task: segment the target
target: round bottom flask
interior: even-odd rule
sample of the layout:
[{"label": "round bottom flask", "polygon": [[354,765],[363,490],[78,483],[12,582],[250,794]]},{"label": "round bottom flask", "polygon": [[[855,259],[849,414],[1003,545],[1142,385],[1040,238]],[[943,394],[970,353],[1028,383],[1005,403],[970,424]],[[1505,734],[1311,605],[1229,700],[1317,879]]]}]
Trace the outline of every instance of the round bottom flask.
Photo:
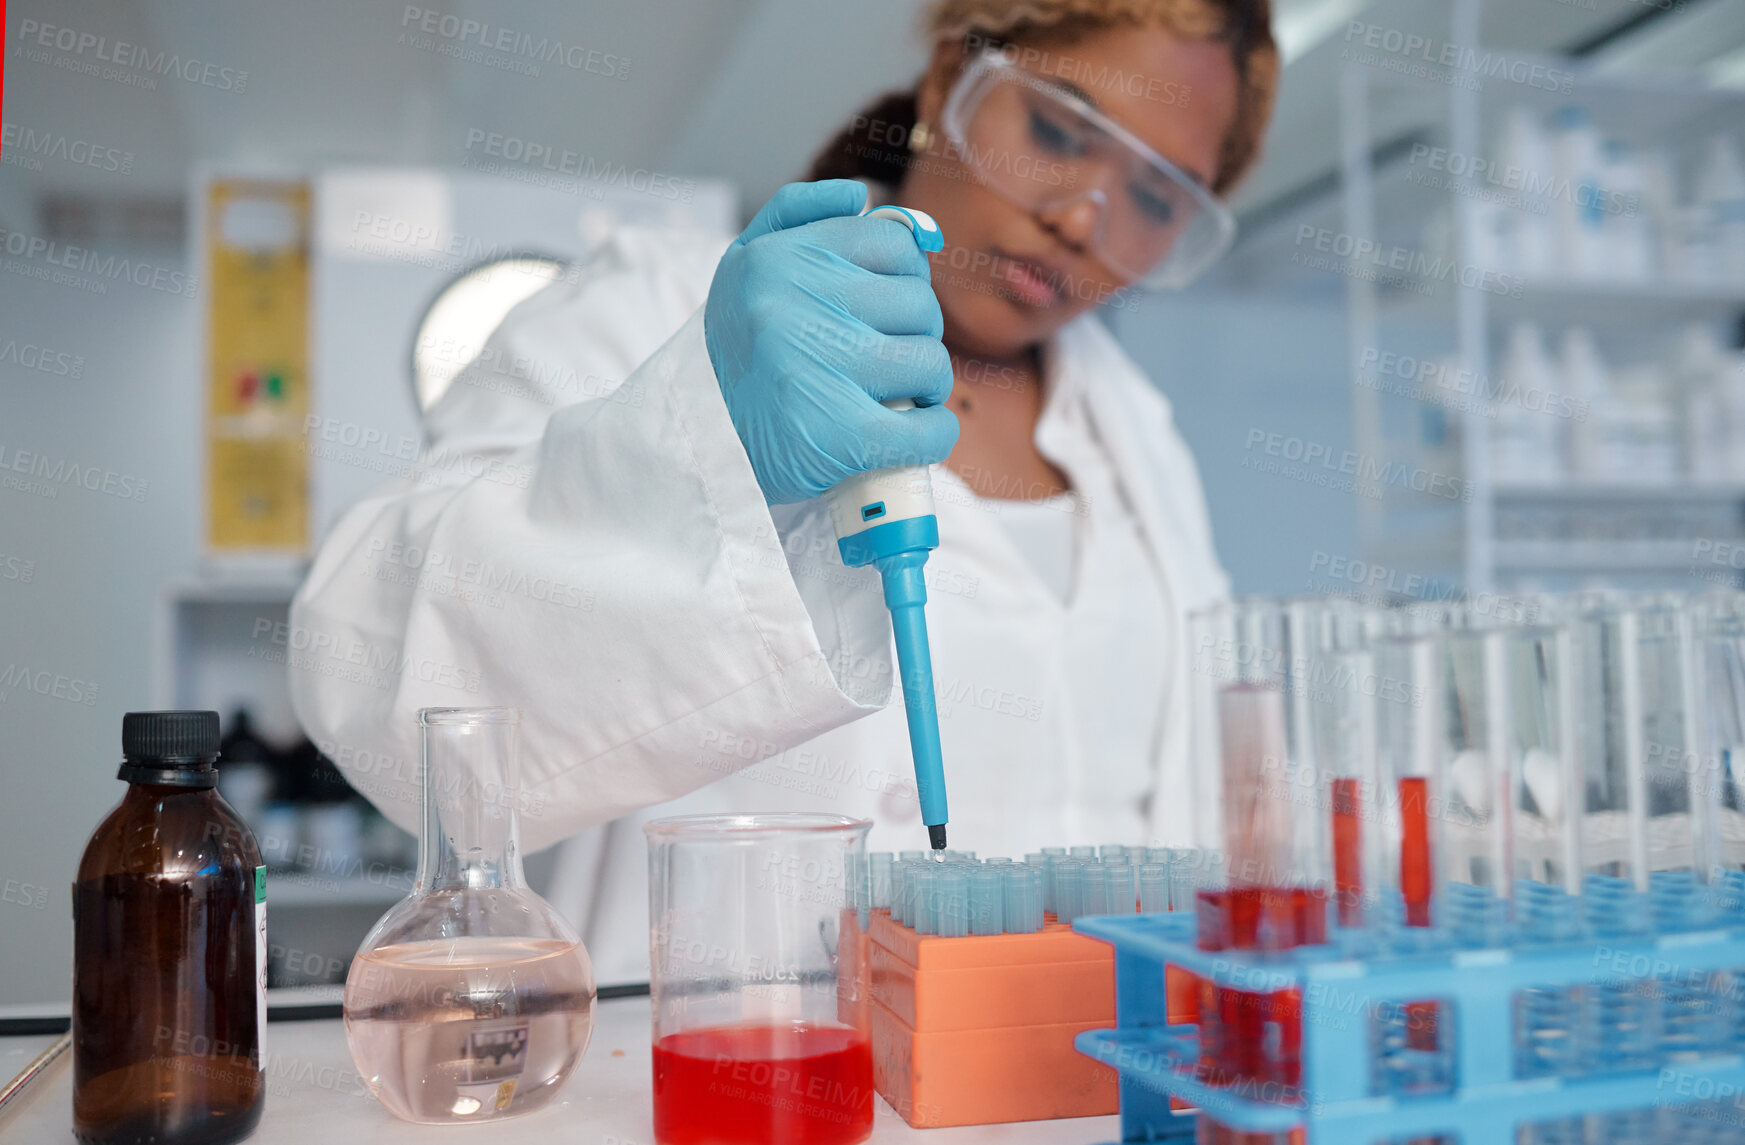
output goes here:
[{"label": "round bottom flask", "polygon": [[525,885],[518,845],[517,710],[499,709],[421,709],[423,794],[419,867],[414,892],[389,909],[365,937],[347,975],[343,1022],[352,1059],[372,1093],[395,1116],[418,1123],[443,1124],[498,1120],[537,1110],[551,1101],[582,1059],[590,1040],[596,995],[591,959],[576,933],[556,911]]}]

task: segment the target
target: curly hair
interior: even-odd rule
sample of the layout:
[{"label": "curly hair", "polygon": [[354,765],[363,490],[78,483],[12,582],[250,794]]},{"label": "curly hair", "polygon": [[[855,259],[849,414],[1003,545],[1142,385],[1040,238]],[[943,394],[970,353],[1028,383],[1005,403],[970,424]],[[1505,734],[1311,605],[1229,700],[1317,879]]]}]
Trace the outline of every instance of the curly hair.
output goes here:
[{"label": "curly hair", "polygon": [[[1221,196],[1227,195],[1256,162],[1277,88],[1280,60],[1271,32],[1271,0],[935,0],[924,21],[924,30],[932,41],[980,42],[994,47],[1049,36],[1074,36],[1120,24],[1141,26],[1157,22],[1183,38],[1214,41],[1228,45],[1238,76],[1236,114],[1223,144],[1211,190]],[[917,121],[917,89],[887,94],[860,113],[814,159],[809,179],[849,178],[900,184],[909,162],[907,138]]]}]

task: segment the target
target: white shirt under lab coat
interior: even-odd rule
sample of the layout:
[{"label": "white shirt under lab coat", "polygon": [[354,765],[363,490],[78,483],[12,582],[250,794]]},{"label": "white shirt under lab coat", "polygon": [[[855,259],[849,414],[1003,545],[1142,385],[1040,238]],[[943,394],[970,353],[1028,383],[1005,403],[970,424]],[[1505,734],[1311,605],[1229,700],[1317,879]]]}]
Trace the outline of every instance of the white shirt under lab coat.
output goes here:
[{"label": "white shirt under lab coat", "polygon": [[[426,420],[431,443],[423,473],[377,490],[348,511],[328,536],[291,610],[292,700],[316,744],[397,824],[418,829],[418,708],[502,704],[522,709],[522,845],[531,851],[568,839],[551,899],[578,924],[603,982],[647,979],[646,818],[690,811],[825,810],[874,820],[871,849],[924,848],[901,698],[892,704],[892,640],[876,572],[843,568],[821,503],[768,508],[733,428],[703,343],[701,309],[726,238],[625,227],[577,275],[518,306]],[[944,466],[933,469],[942,544],[927,565],[928,611],[954,847],[1016,857],[1047,844],[1110,842],[1191,845],[1205,800],[1190,763],[1184,614],[1228,593],[1213,550],[1199,476],[1163,399],[1092,315],[1063,328],[1045,353],[1045,405],[1036,444],[1073,482],[1073,551],[1064,599],[1019,547],[1038,532],[1005,529],[1000,501],[980,498]]]}]

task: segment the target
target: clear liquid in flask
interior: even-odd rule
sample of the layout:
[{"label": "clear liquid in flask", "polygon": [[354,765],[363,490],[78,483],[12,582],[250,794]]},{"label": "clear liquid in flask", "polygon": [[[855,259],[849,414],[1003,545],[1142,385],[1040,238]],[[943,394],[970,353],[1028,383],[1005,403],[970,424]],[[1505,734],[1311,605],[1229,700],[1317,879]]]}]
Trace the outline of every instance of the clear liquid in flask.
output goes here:
[{"label": "clear liquid in flask", "polygon": [[580,944],[551,939],[479,936],[400,943],[362,952],[348,979],[344,1011],[351,1052],[373,1095],[396,1116],[419,1123],[450,1123],[500,1119],[538,1110],[552,1099],[584,1055],[593,1020],[594,983],[588,956]]}]

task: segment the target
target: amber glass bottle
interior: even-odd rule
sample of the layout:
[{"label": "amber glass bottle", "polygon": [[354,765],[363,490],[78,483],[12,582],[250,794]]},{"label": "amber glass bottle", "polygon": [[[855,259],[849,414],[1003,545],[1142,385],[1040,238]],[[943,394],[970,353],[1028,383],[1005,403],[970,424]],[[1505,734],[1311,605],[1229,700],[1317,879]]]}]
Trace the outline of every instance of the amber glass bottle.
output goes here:
[{"label": "amber glass bottle", "polygon": [[122,778],[130,785],[118,806],[99,825],[83,853],[74,887],[73,1105],[75,1135],[89,1145],[220,1145],[245,1138],[260,1121],[265,1090],[261,1042],[265,1020],[265,925],[264,868],[252,833],[216,791],[219,724],[216,712],[131,712],[124,717]]}]

